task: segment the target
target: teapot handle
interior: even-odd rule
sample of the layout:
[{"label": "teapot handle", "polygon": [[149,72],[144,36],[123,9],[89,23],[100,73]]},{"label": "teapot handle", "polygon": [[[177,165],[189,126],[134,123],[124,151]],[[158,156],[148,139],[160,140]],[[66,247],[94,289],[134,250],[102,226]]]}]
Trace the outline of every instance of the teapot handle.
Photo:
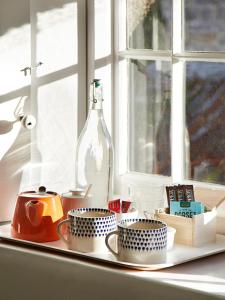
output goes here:
[{"label": "teapot handle", "polygon": [[29,220],[33,226],[37,226],[41,224],[44,210],[45,206],[45,203],[41,201],[37,200],[29,200],[25,205],[25,210],[26,216]]},{"label": "teapot handle", "polygon": [[70,219],[66,219],[62,221],[57,225],[57,233],[60,238],[67,244],[68,244],[68,239],[65,238],[61,231],[61,226],[66,223],[70,223],[71,221]]}]

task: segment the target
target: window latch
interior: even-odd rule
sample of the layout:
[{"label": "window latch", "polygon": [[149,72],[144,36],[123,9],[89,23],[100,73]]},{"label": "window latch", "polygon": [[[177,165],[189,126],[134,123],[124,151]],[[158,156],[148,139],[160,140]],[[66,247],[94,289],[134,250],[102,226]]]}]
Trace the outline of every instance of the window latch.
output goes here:
[{"label": "window latch", "polygon": [[24,76],[27,76],[29,70],[29,74],[31,74],[31,67],[26,67],[22,69],[19,71],[24,72]]},{"label": "window latch", "polygon": [[27,76],[29,71],[29,75],[31,75],[31,70],[37,69],[39,66],[43,65],[43,62],[39,62],[34,66],[28,67],[28,66],[20,70],[22,72],[24,72],[24,76]]}]

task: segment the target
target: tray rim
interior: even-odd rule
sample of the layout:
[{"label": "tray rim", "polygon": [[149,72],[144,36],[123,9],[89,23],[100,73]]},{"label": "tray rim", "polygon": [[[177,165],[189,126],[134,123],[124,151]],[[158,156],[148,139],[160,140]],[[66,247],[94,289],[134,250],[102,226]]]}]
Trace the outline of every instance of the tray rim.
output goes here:
[{"label": "tray rim", "polygon": [[[12,237],[9,232],[9,236],[4,236],[1,229],[8,229],[10,232],[11,224],[5,224],[0,226],[0,236],[0,240],[8,242],[25,247],[33,248],[36,250],[46,250],[53,253],[58,254],[72,258],[72,257],[84,260],[86,259],[93,262],[99,262],[103,264],[112,265],[119,267],[127,268],[135,270],[144,271],[156,271],[178,266],[185,263],[196,261],[200,259],[225,252],[225,235],[217,234],[218,237],[223,237],[224,241],[224,248],[220,249],[211,250],[207,253],[193,257],[187,258],[182,261],[175,263],[148,264],[143,264],[131,263],[123,261],[115,260],[111,260],[103,258],[97,256],[102,254],[98,253],[96,257],[96,254],[78,252],[78,251],[71,250],[57,246],[51,245],[51,242],[45,243],[39,243],[26,240],[19,239]],[[190,249],[190,248],[197,249],[194,247],[189,247],[180,244],[179,246]],[[217,244],[215,243],[211,243],[210,245]],[[203,247],[198,247],[199,250]],[[61,241],[57,240],[56,243]]]}]

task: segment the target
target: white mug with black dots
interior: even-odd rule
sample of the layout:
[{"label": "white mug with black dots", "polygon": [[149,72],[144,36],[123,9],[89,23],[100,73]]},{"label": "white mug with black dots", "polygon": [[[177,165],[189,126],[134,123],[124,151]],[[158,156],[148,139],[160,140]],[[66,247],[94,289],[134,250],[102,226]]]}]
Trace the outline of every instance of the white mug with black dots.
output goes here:
[{"label": "white mug with black dots", "polygon": [[[118,260],[132,263],[145,264],[154,264],[165,263],[166,259],[167,243],[167,225],[160,221],[152,219],[130,219],[128,220],[122,220],[118,225],[118,230],[112,232],[107,235],[105,240],[107,248],[115,255]],[[112,248],[109,244],[109,238],[114,235],[118,235],[117,244],[117,250]]]},{"label": "white mug with black dots", "polygon": [[[57,230],[58,234],[63,241],[67,244],[69,249],[77,251],[86,253],[93,252],[108,252],[107,248],[105,244],[105,238],[108,234],[116,229],[116,220],[115,213],[110,211],[106,209],[96,208],[80,208],[78,209],[73,209],[68,212],[68,218],[65,220],[59,223]],[[68,224],[65,236],[62,234],[61,227],[64,223]]]}]

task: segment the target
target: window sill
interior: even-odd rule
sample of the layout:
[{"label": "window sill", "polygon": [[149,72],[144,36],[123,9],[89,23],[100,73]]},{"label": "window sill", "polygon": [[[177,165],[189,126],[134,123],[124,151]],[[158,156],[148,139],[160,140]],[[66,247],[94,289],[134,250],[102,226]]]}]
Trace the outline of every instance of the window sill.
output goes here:
[{"label": "window sill", "polygon": [[[160,175],[156,175],[146,174],[134,172],[130,172],[116,177],[116,193],[124,196],[128,196],[128,192],[130,187],[132,199],[136,204],[140,216],[143,216],[143,212],[146,211],[153,213],[156,208],[167,206],[167,199],[165,186],[174,184],[171,177],[164,176]],[[190,180],[184,180],[183,183],[186,184],[192,184],[196,188],[205,188],[215,190],[221,190],[225,191],[225,185],[212,184]]]},{"label": "window sill", "polygon": [[64,256],[22,247],[10,244],[0,243],[0,261],[1,269],[0,273],[1,287],[1,295],[4,295],[3,299],[14,299],[19,296],[20,299],[52,299],[56,300],[69,299],[105,299],[148,299],[190,299],[216,299],[220,296],[225,296],[225,253],[217,255],[204,259],[198,261],[185,264],[159,272],[136,271],[132,270],[112,267],[101,264],[93,263],[83,260],[74,259]]}]

